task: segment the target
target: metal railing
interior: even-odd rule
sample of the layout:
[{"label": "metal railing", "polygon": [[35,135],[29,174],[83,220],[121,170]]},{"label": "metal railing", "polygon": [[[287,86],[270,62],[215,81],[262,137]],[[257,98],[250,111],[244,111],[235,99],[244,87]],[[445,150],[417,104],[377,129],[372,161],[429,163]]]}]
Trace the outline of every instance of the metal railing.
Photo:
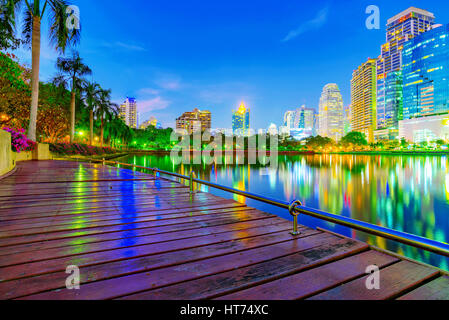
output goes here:
[{"label": "metal railing", "polygon": [[372,224],[346,217],[325,212],[303,206],[299,200],[296,200],[291,203],[232,188],[195,178],[194,172],[187,176],[154,168],[145,167],[137,165],[104,160],[96,160],[92,159],[87,161],[96,162],[100,162],[104,165],[109,164],[116,166],[120,166],[136,168],[151,171],[155,176],[157,173],[178,178],[189,182],[190,192],[194,193],[194,183],[207,186],[216,189],[224,191],[288,210],[293,217],[293,231],[290,233],[294,236],[301,234],[298,230],[298,216],[302,214],[343,226],[369,234],[387,239],[444,256],[449,257],[449,245],[444,243],[407,233]]}]

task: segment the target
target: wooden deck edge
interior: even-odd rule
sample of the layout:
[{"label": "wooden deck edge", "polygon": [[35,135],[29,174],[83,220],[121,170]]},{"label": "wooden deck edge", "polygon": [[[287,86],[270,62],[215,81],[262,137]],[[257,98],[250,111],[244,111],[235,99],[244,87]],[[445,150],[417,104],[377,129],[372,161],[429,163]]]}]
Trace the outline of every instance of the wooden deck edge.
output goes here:
[{"label": "wooden deck edge", "polygon": [[[353,240],[359,241],[368,245],[370,249],[379,252],[393,256],[399,259],[404,260],[421,265],[425,267],[431,268],[436,270],[440,272],[440,276],[449,276],[449,272],[432,265],[416,260],[410,258],[399,254],[389,250],[380,248],[374,245],[369,244],[366,242],[360,240],[354,239]],[[319,227],[315,229],[322,231],[330,233],[336,236],[342,237],[345,238],[350,238],[323,228]]]},{"label": "wooden deck edge", "polygon": [[16,173],[18,169],[17,165],[15,165],[13,169],[5,174],[1,176],[0,175],[0,180],[4,179]]}]

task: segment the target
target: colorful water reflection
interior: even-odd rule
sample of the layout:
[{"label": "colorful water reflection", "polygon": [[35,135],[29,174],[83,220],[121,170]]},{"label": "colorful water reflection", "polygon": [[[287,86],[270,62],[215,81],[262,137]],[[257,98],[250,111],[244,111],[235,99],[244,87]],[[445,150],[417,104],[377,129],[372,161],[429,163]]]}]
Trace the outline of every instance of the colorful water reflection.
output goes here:
[{"label": "colorful water reflection", "polygon": [[[224,159],[224,165],[215,165],[175,166],[168,156],[133,156],[121,160],[187,175],[193,169],[199,178],[243,190],[283,200],[291,201],[295,199],[301,200],[306,206],[364,221],[443,242],[449,242],[449,161],[446,156],[389,156],[343,155],[279,156],[279,168],[275,170],[255,165],[231,165],[229,159]],[[448,259],[403,245],[354,231],[309,217],[301,216],[300,223],[313,227],[322,227],[349,236],[355,237],[384,249],[388,249],[449,271]],[[215,194],[236,200],[289,219],[289,214],[283,210],[238,196],[233,196],[220,191],[210,190]]]}]

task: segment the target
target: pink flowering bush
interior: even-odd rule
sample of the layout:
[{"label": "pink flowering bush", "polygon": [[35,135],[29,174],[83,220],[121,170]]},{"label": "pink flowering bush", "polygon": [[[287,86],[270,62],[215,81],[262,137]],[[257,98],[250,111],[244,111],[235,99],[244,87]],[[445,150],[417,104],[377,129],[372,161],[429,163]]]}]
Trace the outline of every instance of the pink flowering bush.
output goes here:
[{"label": "pink flowering bush", "polygon": [[112,154],[116,152],[115,150],[109,147],[97,147],[83,144],[71,143],[73,144],[65,143],[57,143],[55,144],[50,144],[50,150],[51,152],[63,155],[70,155],[68,156],[74,155],[91,156],[108,154]]},{"label": "pink flowering bush", "polygon": [[35,149],[36,145],[37,144],[33,141],[28,139],[25,133],[25,129],[17,129],[6,127],[1,129],[8,132],[11,134],[11,147],[13,151],[19,153],[23,151],[31,151]]}]

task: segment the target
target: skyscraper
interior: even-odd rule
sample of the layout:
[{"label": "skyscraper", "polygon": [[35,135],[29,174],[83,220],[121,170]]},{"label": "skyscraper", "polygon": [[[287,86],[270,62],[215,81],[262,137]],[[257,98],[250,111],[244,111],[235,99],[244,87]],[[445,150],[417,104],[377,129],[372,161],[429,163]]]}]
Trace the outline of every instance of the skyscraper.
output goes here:
[{"label": "skyscraper", "polygon": [[404,120],[449,112],[449,25],[445,25],[426,32],[405,43],[403,53],[403,91],[404,97],[403,116]]},{"label": "skyscraper", "polygon": [[351,130],[364,133],[370,143],[374,142],[374,131],[376,128],[376,59],[369,59],[357,68],[353,73],[351,83]]},{"label": "skyscraper", "polygon": [[284,126],[288,128],[288,130],[294,129],[298,127],[295,125],[296,112],[294,111],[287,111],[284,116]]},{"label": "skyscraper", "polygon": [[176,119],[176,130],[185,130],[189,134],[199,131],[203,132],[211,129],[211,111],[202,111],[196,108],[191,112],[186,112],[180,117]]},{"label": "skyscraper", "polygon": [[129,127],[137,129],[137,103],[135,98],[127,97],[123,104],[120,106],[119,111],[119,116]]},{"label": "skyscraper", "polygon": [[323,89],[320,100],[319,105],[319,129],[318,133],[322,136],[331,138],[338,141],[343,137],[343,116],[344,112],[343,101],[339,88],[337,84],[327,84]]},{"label": "skyscraper", "polygon": [[427,11],[417,8],[411,7],[388,20],[387,25],[386,43],[381,46],[381,54],[377,61],[377,129],[385,131],[375,133],[379,137],[387,137],[391,139],[398,137],[398,122],[402,117],[403,100],[402,97],[402,52],[405,42],[431,29],[435,19],[434,15]]},{"label": "skyscraper", "polygon": [[234,134],[239,135],[245,135],[244,136],[249,134],[250,126],[250,109],[246,107],[244,103],[242,102],[238,110],[233,110],[232,115],[232,129],[234,133]]}]

